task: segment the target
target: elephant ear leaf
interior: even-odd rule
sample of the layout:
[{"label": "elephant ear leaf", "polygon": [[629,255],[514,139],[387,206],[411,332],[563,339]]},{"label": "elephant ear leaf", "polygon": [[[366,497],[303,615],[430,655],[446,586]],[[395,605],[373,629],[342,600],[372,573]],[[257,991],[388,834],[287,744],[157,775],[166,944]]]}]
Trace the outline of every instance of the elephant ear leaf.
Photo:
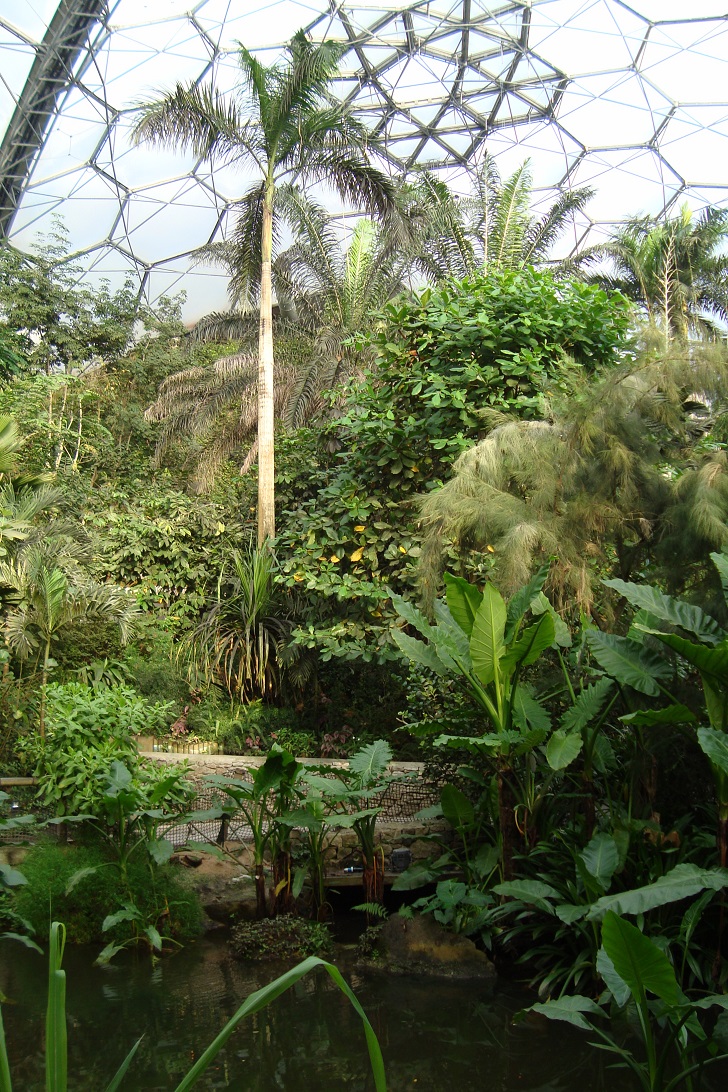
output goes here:
[{"label": "elephant ear leaf", "polygon": [[724,553],[717,553],[713,552],[710,556],[718,571],[719,576],[726,602],[728,605],[728,555]]},{"label": "elephant ear leaf", "polygon": [[521,621],[533,602],[541,593],[550,569],[550,563],[546,563],[538,570],[527,584],[520,588],[510,599],[507,606],[507,621],[505,638],[506,643],[510,643]]},{"label": "elephant ear leaf", "polygon": [[666,679],[672,674],[672,667],[666,659],[646,648],[636,641],[594,629],[589,631],[587,639],[590,651],[602,669],[619,682],[649,696],[658,696],[660,692],[657,679]]},{"label": "elephant ear leaf", "polygon": [[602,944],[617,974],[628,987],[636,999],[644,999],[646,992],[650,992],[671,1006],[678,1006],[680,998],[680,992],[673,968],[665,954],[637,928],[610,911],[605,916],[602,926]]},{"label": "elephant ear leaf", "polygon": [[470,642],[470,650],[473,670],[481,685],[486,686],[492,682],[499,667],[499,661],[505,649],[504,636],[507,614],[505,602],[492,584],[488,583],[485,588],[482,600],[473,623]]},{"label": "elephant ear leaf", "polygon": [[620,593],[636,608],[647,611],[653,618],[678,627],[694,635],[700,640],[709,644],[718,644],[725,635],[723,629],[716,620],[696,606],[666,595],[655,587],[630,583],[617,579],[610,579],[602,582]]},{"label": "elephant ear leaf", "polygon": [[728,776],[728,733],[717,729],[701,726],[697,733],[699,745],[713,766],[723,774]]},{"label": "elephant ear leaf", "polygon": [[444,578],[446,586],[446,601],[452,616],[463,631],[470,637],[476,615],[483,599],[482,593],[465,579],[445,573]]},{"label": "elephant ear leaf", "polygon": [[386,741],[380,739],[363,747],[352,756],[349,761],[349,770],[358,776],[359,783],[365,787],[374,783],[380,775],[384,773],[392,758],[391,748]]}]

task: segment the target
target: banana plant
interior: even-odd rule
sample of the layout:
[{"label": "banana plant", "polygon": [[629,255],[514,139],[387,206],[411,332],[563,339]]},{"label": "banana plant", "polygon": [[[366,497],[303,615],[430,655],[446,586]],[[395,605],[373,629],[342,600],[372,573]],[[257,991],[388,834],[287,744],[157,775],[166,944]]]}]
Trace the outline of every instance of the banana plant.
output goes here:
[{"label": "banana plant", "polygon": [[[699,1022],[701,1012],[717,1007],[728,1013],[728,996],[714,994],[690,1001],[680,989],[674,970],[666,954],[637,928],[611,910],[603,917],[597,967],[607,988],[599,1003],[590,997],[573,995],[533,1005],[522,1013],[537,1012],[553,1020],[563,1021],[597,1036],[595,1045],[617,1056],[620,1065],[631,1070],[643,1092],[671,1092],[680,1086],[693,1089],[692,1078],[705,1067],[726,1060],[727,1054],[717,1052],[717,1045]],[[609,1019],[609,1001],[622,1011],[631,1005],[636,1013],[644,1056],[638,1057],[594,1021]]]},{"label": "banana plant", "polygon": [[[400,617],[427,639],[426,643],[400,630],[393,630],[393,638],[403,654],[439,674],[460,677],[483,712],[487,727],[479,736],[439,736],[434,742],[439,745],[466,749],[493,762],[496,768],[501,847],[501,867],[504,880],[513,879],[513,861],[519,839],[519,809],[521,830],[525,829],[541,797],[536,789],[534,763],[522,763],[520,783],[517,770],[518,760],[545,744],[545,757],[553,775],[571,764],[582,749],[583,742],[576,717],[569,731],[562,726],[553,732],[550,714],[523,680],[523,670],[535,663],[546,649],[570,644],[569,631],[541,591],[549,571],[546,565],[506,603],[491,582],[481,591],[463,579],[445,573],[446,601],[435,603],[435,625],[410,603],[398,596],[391,596]],[[533,620],[526,625],[526,614],[530,614]]]}]

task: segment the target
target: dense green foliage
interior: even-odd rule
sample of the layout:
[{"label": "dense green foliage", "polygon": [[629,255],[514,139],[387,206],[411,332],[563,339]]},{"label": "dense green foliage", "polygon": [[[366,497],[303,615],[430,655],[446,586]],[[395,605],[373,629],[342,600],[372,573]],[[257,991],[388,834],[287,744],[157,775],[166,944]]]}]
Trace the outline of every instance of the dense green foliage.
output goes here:
[{"label": "dense green foliage", "polygon": [[[563,368],[588,374],[617,362],[626,350],[630,311],[624,298],[569,281],[558,283],[550,273],[528,270],[483,273],[387,306],[376,318],[375,331],[367,342],[376,359],[349,391],[344,413],[324,430],[324,440],[339,448],[334,457],[320,446],[287,488],[298,503],[284,512],[285,531],[279,537],[280,564],[285,585],[297,591],[310,615],[295,637],[302,645],[322,647],[324,656],[387,657],[387,632],[380,621],[390,589],[410,588],[421,549],[418,520],[419,494],[435,489],[456,458],[485,432],[485,410],[510,411],[523,418],[539,417],[551,386],[561,384]],[[283,473],[300,451],[283,447]],[[330,618],[327,626],[321,626],[322,608]],[[308,483],[317,483],[309,500]]]}]

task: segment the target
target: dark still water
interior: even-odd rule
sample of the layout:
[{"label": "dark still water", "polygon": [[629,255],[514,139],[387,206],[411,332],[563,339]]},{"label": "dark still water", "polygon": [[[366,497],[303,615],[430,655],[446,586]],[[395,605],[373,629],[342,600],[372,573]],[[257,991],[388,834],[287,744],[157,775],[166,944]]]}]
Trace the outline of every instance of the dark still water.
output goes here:
[{"label": "dark still water", "polygon": [[[605,1069],[608,1059],[573,1028],[539,1019],[513,1027],[512,1014],[533,999],[511,988],[491,993],[479,986],[347,974],[380,1038],[391,1092],[628,1092],[633,1087],[624,1071]],[[102,1092],[132,1043],[143,1033],[145,1037],[122,1087],[129,1092],[162,1092],[173,1088],[246,996],[281,972],[272,966],[254,967],[229,958],[224,942],[206,938],[153,966],[147,958],[131,956],[116,966],[102,969],[90,966],[94,953],[67,947],[65,958],[69,1036],[69,1092]],[[346,1000],[319,970],[238,1029],[196,1088],[245,1090],[249,1092],[368,1091],[373,1088],[361,1024]],[[0,943],[0,989],[7,999],[3,1011],[14,1083],[17,1092],[42,1092],[44,1085],[42,1047],[47,978],[44,958],[15,944]],[[721,1080],[702,1087],[725,1088],[725,1069]]]}]

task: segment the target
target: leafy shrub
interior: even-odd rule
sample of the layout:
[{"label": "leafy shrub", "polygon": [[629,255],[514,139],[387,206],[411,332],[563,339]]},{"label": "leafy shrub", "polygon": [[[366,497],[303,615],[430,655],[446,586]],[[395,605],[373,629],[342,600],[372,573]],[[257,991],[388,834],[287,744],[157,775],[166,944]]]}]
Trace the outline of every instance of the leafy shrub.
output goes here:
[{"label": "leafy shrub", "polygon": [[299,918],[280,917],[273,919],[239,923],[231,932],[231,945],[237,958],[252,960],[269,960],[300,959],[313,955],[322,955],[332,950],[332,937],[324,924]]},{"label": "leafy shrub", "polygon": [[[151,705],[129,687],[121,686],[92,688],[79,683],[49,686],[47,694],[47,734],[45,739],[25,737],[25,755],[35,763],[35,775],[40,781],[39,799],[44,805],[52,807],[57,815],[78,814],[97,814],[101,779],[107,775],[113,760],[123,761],[131,769],[139,768],[140,760],[133,734],[153,730],[168,719],[168,705],[158,703]],[[155,774],[150,769],[148,779],[153,781]]]},{"label": "leafy shrub", "polygon": [[[130,938],[133,926],[128,922],[121,922],[105,933],[101,931],[104,919],[119,909],[120,872],[118,867],[99,846],[66,847],[50,842],[34,847],[22,864],[28,884],[17,890],[14,910],[29,922],[38,936],[47,936],[50,921],[62,917],[67,927],[69,940],[75,943],[92,943],[111,940],[122,943]],[[201,925],[201,909],[195,893],[181,882],[172,866],[151,867],[142,857],[127,863],[127,882],[135,904],[147,920],[155,921],[161,934],[179,941],[188,940],[199,933]],[[72,877],[82,869],[94,869],[85,875],[67,892]]]}]

